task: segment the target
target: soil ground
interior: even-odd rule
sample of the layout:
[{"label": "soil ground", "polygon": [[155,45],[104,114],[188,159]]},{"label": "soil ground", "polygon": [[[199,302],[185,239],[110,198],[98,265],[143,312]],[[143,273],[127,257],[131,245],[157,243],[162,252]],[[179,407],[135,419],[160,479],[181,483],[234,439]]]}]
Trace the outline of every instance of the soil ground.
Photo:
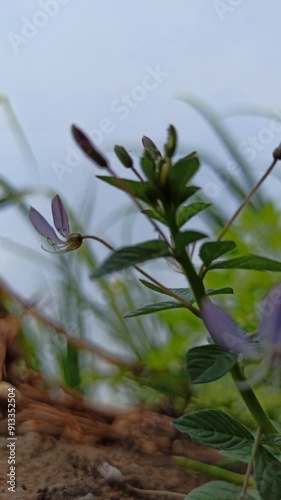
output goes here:
[{"label": "soil ground", "polygon": [[[218,459],[218,452],[194,444],[189,437],[176,431],[172,424],[173,417],[141,407],[129,408],[120,408],[105,406],[100,403],[87,401],[78,393],[67,387],[59,387],[49,386],[40,373],[22,368],[21,352],[13,351],[13,341],[18,331],[19,323],[17,318],[9,317],[2,318],[0,313],[0,500],[130,500],[134,499],[161,500],[183,499],[188,492],[210,479],[176,465],[173,456],[183,456],[209,463],[216,463]],[[15,445],[15,467],[16,481],[15,492],[8,491],[9,453],[8,442],[8,416],[15,419],[15,431],[17,438]],[[10,399],[11,390],[14,398],[15,415]]]},{"label": "soil ground", "polygon": [[[97,499],[106,500],[130,500],[134,499],[161,500],[167,500],[175,498],[184,498],[185,495],[177,497],[167,492],[176,492],[186,494],[195,487],[209,480],[197,473],[184,470],[173,464],[173,460],[169,454],[159,452],[147,453],[132,449],[126,449],[125,445],[115,443],[114,445],[91,445],[68,443],[63,440],[47,435],[43,436],[35,432],[29,432],[22,436],[18,436],[16,446],[16,493],[8,492],[6,483],[7,461],[8,455],[6,437],[1,437],[0,443],[1,449],[0,468],[1,472],[0,487],[0,498],[4,500],[8,499],[21,500],[89,500]],[[189,456],[197,455],[196,445],[189,443]],[[117,470],[110,470],[109,464],[117,468]],[[140,490],[157,490],[150,493]],[[159,490],[163,490],[166,494],[160,494]]]}]

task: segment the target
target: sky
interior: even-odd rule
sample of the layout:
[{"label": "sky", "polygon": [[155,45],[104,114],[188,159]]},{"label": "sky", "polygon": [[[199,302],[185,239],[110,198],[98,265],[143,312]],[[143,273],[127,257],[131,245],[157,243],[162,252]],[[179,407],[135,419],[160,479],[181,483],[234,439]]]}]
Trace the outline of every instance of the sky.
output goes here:
[{"label": "sky", "polygon": [[[24,150],[17,131],[5,104],[0,104],[0,175],[17,187],[38,186],[45,195],[29,195],[26,200],[50,218],[50,194],[46,195],[47,190],[59,193],[82,220],[86,201],[92,198],[95,205],[87,230],[93,234],[103,234],[117,244],[125,243],[119,225],[109,226],[108,217],[124,205],[124,197],[109,187],[100,185],[95,176],[100,173],[86,158],[82,157],[72,140],[69,128],[73,122],[82,127],[108,156],[118,171],[122,172],[112,154],[114,144],[122,144],[136,154],[140,151],[142,135],[149,135],[160,147],[165,139],[168,125],[172,123],[178,129],[181,151],[209,151],[226,166],[231,163],[231,159],[209,126],[193,107],[182,101],[183,97],[202,101],[221,117],[221,122],[231,133],[237,146],[250,162],[254,177],[261,175],[271,160],[271,152],[281,140],[281,128],[278,120],[281,116],[280,84],[281,76],[280,54],[281,38],[280,29],[281,5],[278,0],[175,0],[171,2],[161,0],[134,2],[126,0],[36,0],[23,0],[19,2],[0,2],[0,59],[1,63],[0,96],[6,97],[32,151],[32,155]],[[55,274],[54,256],[40,255],[40,238],[14,207],[7,207],[0,212],[0,254],[3,277],[29,298],[48,281],[48,273]],[[152,236],[153,232],[144,220],[138,218],[138,225],[133,227],[132,240],[140,241]],[[252,107],[266,110],[274,117],[232,116],[234,112]],[[274,178],[268,181],[268,193],[278,201],[280,183]],[[205,170],[201,179],[207,193],[210,185],[218,182],[212,173]],[[15,244],[25,245],[27,250],[23,255]],[[223,189],[218,187],[216,196],[224,197]]]}]

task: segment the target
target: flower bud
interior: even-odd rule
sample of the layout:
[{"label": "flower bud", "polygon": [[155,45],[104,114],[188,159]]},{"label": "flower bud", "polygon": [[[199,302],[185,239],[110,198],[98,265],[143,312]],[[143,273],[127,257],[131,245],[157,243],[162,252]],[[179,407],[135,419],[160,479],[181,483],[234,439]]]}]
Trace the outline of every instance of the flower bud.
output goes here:
[{"label": "flower bud", "polygon": [[143,146],[147,152],[151,155],[152,159],[156,160],[160,157],[162,156],[160,152],[152,140],[146,136],[143,136],[142,141]]},{"label": "flower bud", "polygon": [[273,152],[273,156],[274,160],[281,160],[281,144],[280,142],[279,146],[276,147]]},{"label": "flower bud", "polygon": [[108,167],[108,163],[104,156],[101,154],[93,144],[89,138],[84,134],[84,132],[74,125],[72,125],[72,131],[73,137],[78,146],[80,147],[85,154],[99,166],[103,168],[104,168]]},{"label": "flower bud", "polygon": [[123,146],[115,145],[114,150],[116,155],[122,164],[127,168],[132,168],[133,166],[133,161],[131,157]]},{"label": "flower bud", "polygon": [[177,145],[177,135],[175,127],[172,125],[170,125],[168,131],[168,141],[165,145],[165,154],[168,158],[172,158],[173,154],[174,155]]}]

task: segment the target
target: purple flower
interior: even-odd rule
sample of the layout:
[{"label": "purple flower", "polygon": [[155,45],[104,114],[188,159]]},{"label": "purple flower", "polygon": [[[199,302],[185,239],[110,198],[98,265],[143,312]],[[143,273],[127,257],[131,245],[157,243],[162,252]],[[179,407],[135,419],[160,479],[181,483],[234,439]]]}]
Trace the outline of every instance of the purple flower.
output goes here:
[{"label": "purple flower", "polygon": [[[259,374],[264,374],[268,367],[277,368],[281,360],[281,283],[272,288],[263,301],[259,308],[260,314],[260,321],[257,336],[258,344],[254,345],[249,335],[239,327],[233,319],[221,308],[210,301],[210,299],[203,299],[201,306],[201,317],[210,335],[216,344],[226,348],[230,351],[238,354],[242,353],[247,359],[256,359],[261,357],[263,361],[263,365],[259,370]],[[254,377],[256,382],[262,378],[259,375]],[[257,350],[257,345],[259,348],[259,357]]]},{"label": "purple flower", "polygon": [[58,253],[62,254],[76,249],[80,247],[83,241],[82,236],[78,233],[71,233],[68,216],[60,197],[57,194],[52,201],[52,210],[54,225],[56,229],[65,240],[60,239],[52,227],[42,215],[34,208],[30,207],[29,217],[31,222],[38,233],[47,238],[48,243],[53,247],[54,251],[48,250],[42,246],[43,249],[51,253]]}]

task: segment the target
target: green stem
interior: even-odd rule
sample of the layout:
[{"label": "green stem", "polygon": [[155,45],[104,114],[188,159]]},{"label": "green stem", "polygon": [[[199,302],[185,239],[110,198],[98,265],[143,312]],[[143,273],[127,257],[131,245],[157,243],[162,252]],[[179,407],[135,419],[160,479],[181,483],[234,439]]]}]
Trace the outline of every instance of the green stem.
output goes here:
[{"label": "green stem", "polygon": [[176,224],[176,220],[175,211],[169,207],[166,211],[166,216],[169,226],[171,233],[172,238],[176,247],[176,258],[181,265],[192,289],[198,305],[200,305],[201,300],[206,296],[206,294],[202,279],[197,273],[186,251],[186,249],[182,248],[177,248],[176,241],[180,231]]},{"label": "green stem", "polygon": [[250,478],[252,472],[254,461],[258,447],[261,435],[261,428],[259,427],[256,434],[252,450],[250,459],[248,464],[247,469],[245,476],[243,485],[240,496],[239,495],[239,500],[246,500],[247,496],[247,491],[250,484],[251,479]]},{"label": "green stem", "polygon": [[[196,471],[209,476],[235,484],[241,486],[244,484],[244,475],[232,472],[217,466],[207,464],[196,460],[192,460],[188,458],[179,456],[174,456],[173,458],[177,464],[187,469]],[[253,486],[253,482],[249,484]]]},{"label": "green stem", "polygon": [[[271,434],[278,433],[278,431],[272,423],[264,411],[255,394],[253,390],[247,380],[240,366],[237,364],[232,368],[231,372],[234,382],[252,416],[257,424],[261,429],[263,433]],[[242,384],[244,388],[242,390],[241,386]]]}]

